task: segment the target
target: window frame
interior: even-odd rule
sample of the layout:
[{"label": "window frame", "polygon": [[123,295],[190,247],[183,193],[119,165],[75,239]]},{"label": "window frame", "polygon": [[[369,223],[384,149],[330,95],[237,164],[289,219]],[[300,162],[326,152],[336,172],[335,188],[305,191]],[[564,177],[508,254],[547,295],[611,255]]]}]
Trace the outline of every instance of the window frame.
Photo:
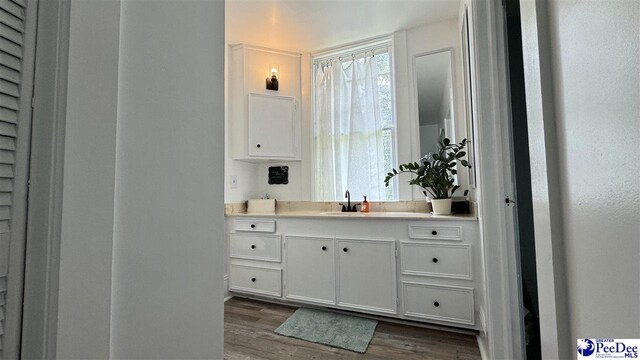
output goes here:
[{"label": "window frame", "polygon": [[[311,202],[333,202],[336,200],[325,200],[317,198],[316,189],[316,152],[315,147],[316,122],[315,118],[316,110],[316,77],[315,69],[317,62],[342,57],[346,58],[351,57],[354,53],[358,54],[368,51],[377,51],[382,49],[386,49],[389,55],[389,75],[391,99],[391,112],[393,128],[386,127],[380,130],[391,130],[392,168],[396,168],[398,164],[398,128],[396,98],[395,67],[395,59],[393,35],[386,35],[376,38],[354,42],[311,53],[309,62],[310,90],[310,123],[309,132],[311,165],[309,170],[310,175]],[[398,181],[391,182],[393,199],[389,200],[374,200],[377,202],[395,202],[400,201],[400,195]]]}]

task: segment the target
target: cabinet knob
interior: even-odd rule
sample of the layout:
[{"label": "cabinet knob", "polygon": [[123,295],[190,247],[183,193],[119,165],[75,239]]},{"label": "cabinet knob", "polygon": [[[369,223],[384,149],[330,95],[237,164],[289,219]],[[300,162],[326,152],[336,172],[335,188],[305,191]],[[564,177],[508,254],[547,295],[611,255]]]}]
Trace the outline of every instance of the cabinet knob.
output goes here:
[{"label": "cabinet knob", "polygon": [[434,304],[435,307],[439,307],[440,305],[438,301],[435,301]]},{"label": "cabinet knob", "polygon": [[326,246],[322,246],[322,250],[325,251],[327,250],[327,247]]},{"label": "cabinet knob", "polygon": [[255,249],[256,247],[256,245],[251,245],[251,249]]},{"label": "cabinet knob", "polygon": [[261,144],[257,144],[256,146],[257,148],[261,148]]},{"label": "cabinet knob", "polygon": [[435,256],[432,260],[433,263],[437,263],[439,261],[437,257],[436,259]]},{"label": "cabinet knob", "polygon": [[256,282],[256,278],[251,278],[252,283],[253,282]]},{"label": "cabinet knob", "polygon": [[348,248],[344,247],[346,248],[343,248],[343,252],[346,252],[344,253],[348,252]]},{"label": "cabinet knob", "polygon": [[437,231],[433,230],[432,232],[432,236],[433,234],[434,236],[438,234]]},{"label": "cabinet knob", "polygon": [[253,230],[256,226],[255,224],[251,224],[250,226]]}]

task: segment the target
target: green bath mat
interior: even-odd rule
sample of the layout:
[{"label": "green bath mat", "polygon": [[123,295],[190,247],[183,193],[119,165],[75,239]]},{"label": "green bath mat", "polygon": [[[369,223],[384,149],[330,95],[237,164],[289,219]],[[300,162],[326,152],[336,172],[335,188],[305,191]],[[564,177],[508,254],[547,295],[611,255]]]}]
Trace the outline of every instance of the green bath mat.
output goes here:
[{"label": "green bath mat", "polygon": [[378,321],[312,309],[304,308],[300,308],[274,331],[278,334],[308,341],[327,345],[360,353],[365,353],[372,338]]}]

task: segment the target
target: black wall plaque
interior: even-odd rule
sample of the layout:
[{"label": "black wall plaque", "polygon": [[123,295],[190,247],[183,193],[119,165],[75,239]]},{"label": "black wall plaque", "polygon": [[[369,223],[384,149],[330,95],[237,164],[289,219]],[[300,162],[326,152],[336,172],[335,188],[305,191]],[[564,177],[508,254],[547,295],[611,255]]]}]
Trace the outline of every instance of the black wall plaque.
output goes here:
[{"label": "black wall plaque", "polygon": [[268,184],[272,185],[277,184],[288,184],[288,166],[274,166],[269,168],[269,177]]}]

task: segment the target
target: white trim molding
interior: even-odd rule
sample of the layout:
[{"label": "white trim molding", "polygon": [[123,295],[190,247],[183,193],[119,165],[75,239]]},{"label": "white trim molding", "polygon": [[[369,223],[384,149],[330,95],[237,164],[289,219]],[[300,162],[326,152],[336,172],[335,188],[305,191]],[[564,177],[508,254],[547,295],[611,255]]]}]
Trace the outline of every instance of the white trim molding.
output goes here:
[{"label": "white trim molding", "polygon": [[503,8],[499,2],[487,0],[469,0],[470,37],[475,45],[472,54],[476,69],[477,136],[478,156],[476,166],[482,170],[478,175],[478,189],[479,215],[483,245],[485,296],[487,327],[487,337],[480,336],[479,341],[487,341],[488,357],[492,359],[523,359],[523,320],[520,315],[520,289],[519,285],[515,230],[513,220],[513,210],[504,206],[504,195],[513,192],[510,146],[508,139],[509,120]]},{"label": "white trim molding", "polygon": [[559,194],[559,165],[556,159],[557,150],[556,127],[554,116],[555,108],[550,53],[547,13],[547,3],[543,1],[520,0],[520,9],[522,32],[522,45],[526,98],[530,164],[531,168],[531,188],[532,192],[537,272],[538,297],[545,300],[539,302],[540,333],[542,357],[546,359],[569,358],[573,356],[568,350],[573,348],[569,344],[576,344],[570,337],[567,304],[562,300],[567,297],[564,263],[562,206]]}]

